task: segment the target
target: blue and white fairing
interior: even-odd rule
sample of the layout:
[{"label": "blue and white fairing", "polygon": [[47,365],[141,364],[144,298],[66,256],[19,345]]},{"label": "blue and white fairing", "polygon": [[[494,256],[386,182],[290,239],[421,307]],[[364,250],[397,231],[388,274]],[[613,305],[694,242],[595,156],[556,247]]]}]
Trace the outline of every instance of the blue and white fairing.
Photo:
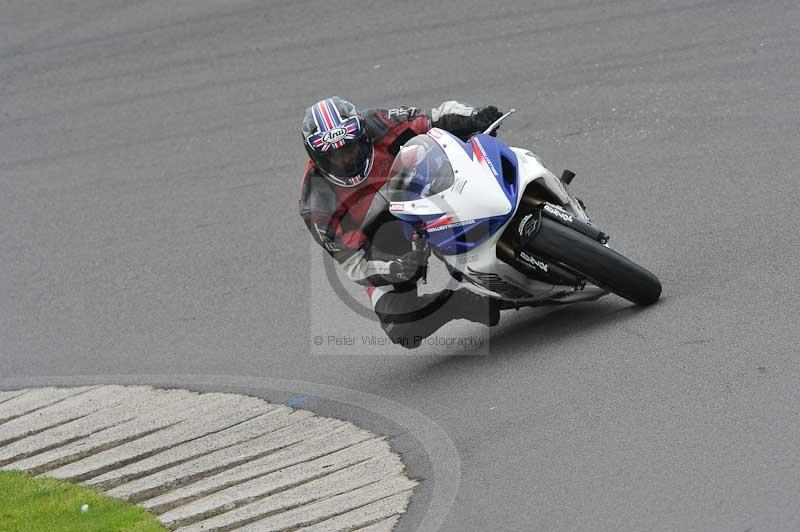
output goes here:
[{"label": "blue and white fairing", "polygon": [[498,233],[514,214],[519,194],[518,163],[516,154],[501,141],[488,135],[476,135],[467,143],[442,130],[432,129],[429,133],[417,136],[402,147],[390,171],[388,194],[392,214],[421,228],[425,233],[430,244],[440,250],[443,255],[457,255],[471,251]]},{"label": "blue and white fairing", "polygon": [[588,220],[584,210],[567,191],[560,180],[542,164],[537,157],[527,150],[509,147],[495,137],[478,134],[465,143],[443,130],[433,129],[426,134],[417,136],[402,147],[392,167],[387,191],[390,212],[422,231],[430,244],[437,249],[449,272],[468,289],[483,295],[524,304],[533,304],[546,301],[561,302],[594,299],[606,292],[599,288],[577,292],[575,287],[549,284],[531,277],[498,257],[498,241],[519,207],[523,191],[535,181],[572,214],[582,220]]}]

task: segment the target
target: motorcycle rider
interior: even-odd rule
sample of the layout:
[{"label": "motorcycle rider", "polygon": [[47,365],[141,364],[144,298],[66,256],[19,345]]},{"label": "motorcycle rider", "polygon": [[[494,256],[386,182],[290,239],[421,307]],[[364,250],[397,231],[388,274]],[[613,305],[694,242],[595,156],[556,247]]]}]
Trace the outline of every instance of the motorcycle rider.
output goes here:
[{"label": "motorcycle rider", "polygon": [[414,107],[359,111],[353,104],[337,96],[319,101],[307,109],[302,126],[304,145],[309,157],[302,184],[299,205],[300,214],[317,243],[329,253],[351,280],[366,287],[374,310],[384,330],[393,342],[407,348],[414,348],[448,321],[461,318],[491,326],[497,325],[500,310],[491,301],[465,289],[444,290],[436,294],[418,295],[416,284],[425,271],[429,250],[413,249],[399,220],[388,212],[388,202],[380,190],[388,179],[389,169],[401,146],[416,135],[425,133],[433,127],[444,129],[465,140],[473,133],[483,130],[502,115],[494,105],[477,109],[455,101],[448,101],[426,112]]}]

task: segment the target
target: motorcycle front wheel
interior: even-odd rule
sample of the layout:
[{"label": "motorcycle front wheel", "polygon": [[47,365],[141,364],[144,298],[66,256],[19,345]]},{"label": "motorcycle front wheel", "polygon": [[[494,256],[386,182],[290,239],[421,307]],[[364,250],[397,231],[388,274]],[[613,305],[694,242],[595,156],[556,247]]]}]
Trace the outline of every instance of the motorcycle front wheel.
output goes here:
[{"label": "motorcycle front wheel", "polygon": [[651,272],[597,241],[577,231],[554,220],[544,217],[541,220],[541,227],[529,246],[533,252],[544,259],[557,263],[594,284],[610,291],[638,305],[651,305],[659,299],[662,289],[659,279]]}]

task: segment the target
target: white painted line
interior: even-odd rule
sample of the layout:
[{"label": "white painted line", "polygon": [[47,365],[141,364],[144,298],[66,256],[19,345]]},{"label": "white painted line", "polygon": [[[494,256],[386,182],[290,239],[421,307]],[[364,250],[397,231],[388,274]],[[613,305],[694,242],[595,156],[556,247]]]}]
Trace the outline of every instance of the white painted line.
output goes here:
[{"label": "white painted line", "polygon": [[179,504],[183,505],[198,498],[221,490],[231,486],[236,486],[255,478],[262,478],[270,473],[344,449],[373,437],[370,433],[360,430],[349,424],[341,427],[327,427],[323,432],[309,439],[263,457],[229,469],[187,486],[144,502],[142,506],[158,513],[165,511]]},{"label": "white painted line", "polygon": [[[410,490],[414,487],[415,483],[406,478],[394,476],[343,494],[328,498],[281,513],[250,524],[239,530],[250,532],[274,532],[309,526],[390,496],[402,493],[407,494],[410,498]],[[209,532],[220,532],[212,526],[201,530]]]},{"label": "white painted line", "polygon": [[115,469],[123,463],[129,463],[152,456],[186,442],[217,432],[246,421],[264,412],[266,408],[261,400],[245,397],[237,402],[236,396],[220,397],[217,403],[210,405],[204,413],[199,413],[171,427],[69,464],[48,472],[48,476],[66,480],[79,481],[94,477]]},{"label": "white painted line", "polygon": [[23,390],[7,391],[0,391],[0,403],[5,402],[26,392],[28,390],[22,389]]},{"label": "white painted line", "polygon": [[241,395],[212,393],[199,394],[182,390],[158,390],[141,386],[99,386],[67,389],[51,388],[0,392],[0,448],[0,466],[84,483],[106,491],[110,495],[141,503],[169,527],[187,531],[296,529],[307,526],[310,531],[364,529],[370,532],[390,531],[406,508],[415,482],[406,477],[403,463],[383,438],[348,423]]},{"label": "white painted line", "polygon": [[[119,424],[113,424],[120,420],[120,409],[108,413],[107,422],[112,424],[107,428],[65,445],[8,464],[8,468],[23,470],[38,474],[112,447],[140,438],[184,420],[191,415],[189,407],[195,400],[192,393],[181,391],[163,391],[163,395],[155,393],[152,401],[143,400],[128,402],[124,411],[128,419]],[[203,406],[210,401],[200,395],[199,406]]]},{"label": "white painted line", "polygon": [[[279,515],[316,502],[322,502],[332,497],[349,494],[361,488],[372,486],[385,479],[402,477],[402,468],[395,460],[376,458],[350,467],[330,475],[284,491],[279,492],[263,499],[257,499],[245,506],[237,506],[232,503],[229,511],[183,528],[184,532],[195,532],[213,530],[230,530],[273,515]],[[169,521],[172,516],[166,515],[159,517],[169,526],[181,525],[184,521],[180,520]],[[292,523],[292,528],[313,522],[306,523]],[[383,517],[393,514],[389,513]]]},{"label": "white painted line", "polygon": [[[397,457],[390,454],[385,440],[374,439],[309,462],[304,462],[240,484],[235,485],[167,512],[159,518],[170,527],[184,526],[246,505],[242,510],[220,518],[219,522],[223,522],[228,526],[247,520],[265,516],[297,505],[297,501],[310,502],[317,499],[347,491],[390,475],[402,473],[402,465]],[[384,460],[373,463],[367,462],[374,456],[387,456]],[[276,495],[258,503],[251,504],[271,494]],[[210,526],[207,520],[202,526]]]},{"label": "white painted line", "polygon": [[[353,532],[391,532],[399,521],[400,517],[397,515],[362,528],[359,528]],[[310,527],[300,529],[300,532],[309,532]]]},{"label": "white painted line", "polygon": [[382,529],[388,531],[395,525],[389,523],[387,516],[395,516],[394,519],[399,519],[398,515],[404,512],[408,503],[407,493],[400,493],[395,495],[382,499],[316,524],[300,529],[306,532],[342,532],[351,531],[356,527],[369,526],[370,531],[378,530],[374,524],[378,521],[383,522]]},{"label": "white painted line", "polygon": [[302,411],[294,411],[286,407],[276,407],[257,417],[219,432],[178,445],[155,455],[114,470],[86,481],[87,485],[105,489],[109,489],[152,474],[178,464],[235,444],[248,441],[257,437],[277,430],[312,414]]},{"label": "white painted line", "polygon": [[[261,473],[254,468],[260,464],[260,459],[266,455],[279,454],[278,449],[291,448],[287,452],[295,459],[300,459],[298,449],[291,447],[303,443],[307,438],[314,442],[317,437],[327,437],[336,427],[341,426],[342,422],[322,418],[312,417],[265,436],[224,449],[108,491],[114,497],[126,498],[137,502],[146,498],[152,498],[143,505],[160,509],[168,509],[186,501],[249,479]],[[150,493],[154,491],[165,491],[166,487],[170,492],[158,497]]]},{"label": "white painted line", "polygon": [[[93,389],[81,394],[70,397],[52,405],[42,408],[31,414],[9,421],[2,425],[0,444],[14,441],[15,445],[7,445],[0,450],[0,465],[8,462],[13,459],[19,460],[57,445],[80,438],[133,418],[128,403],[153,392],[151,387],[142,387],[106,386]],[[36,438],[25,438],[35,433]]]},{"label": "white painted line", "polygon": [[[92,388],[93,387],[59,388],[48,388],[29,390],[27,392],[2,403],[2,409],[0,412],[0,423],[28,413],[55,403],[73,395],[76,395]],[[0,439],[4,439],[1,434],[0,432]]]}]

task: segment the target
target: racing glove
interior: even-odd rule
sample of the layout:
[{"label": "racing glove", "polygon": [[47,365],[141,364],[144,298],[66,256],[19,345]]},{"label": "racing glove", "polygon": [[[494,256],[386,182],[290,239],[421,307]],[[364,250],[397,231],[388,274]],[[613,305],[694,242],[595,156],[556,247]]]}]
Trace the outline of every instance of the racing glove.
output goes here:
[{"label": "racing glove", "polygon": [[390,270],[389,279],[393,284],[397,284],[416,281],[424,275],[429,254],[428,250],[422,251],[414,250],[408,252],[394,260],[390,262],[389,269]]},{"label": "racing glove", "polygon": [[[431,111],[432,126],[451,132],[462,140],[467,141],[472,134],[482,131],[503,115],[496,106],[489,106],[478,109],[453,101],[447,101]],[[491,135],[496,136],[496,129]]]},{"label": "racing glove", "polygon": [[[483,131],[486,129],[503,115],[496,106],[490,105],[479,110],[474,116],[474,118],[478,131]],[[498,128],[490,133],[491,136],[495,136]]]}]

